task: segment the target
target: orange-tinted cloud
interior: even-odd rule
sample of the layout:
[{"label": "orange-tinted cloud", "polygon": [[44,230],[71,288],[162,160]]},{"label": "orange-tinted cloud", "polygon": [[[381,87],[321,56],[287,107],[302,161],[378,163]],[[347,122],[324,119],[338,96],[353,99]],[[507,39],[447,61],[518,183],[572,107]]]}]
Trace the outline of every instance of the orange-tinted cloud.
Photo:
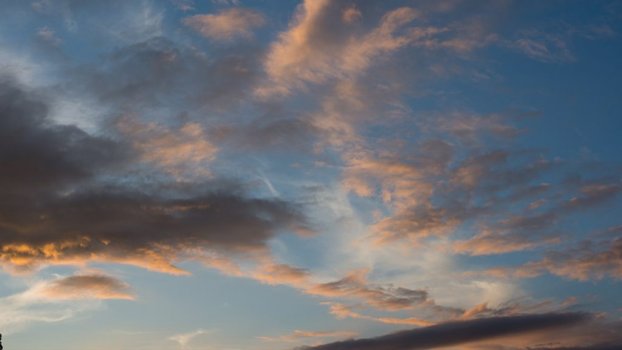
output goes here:
[{"label": "orange-tinted cloud", "polygon": [[622,238],[615,238],[610,240],[594,241],[584,241],[569,249],[552,251],[546,253],[543,259],[526,263],[526,264],[517,268],[505,270],[505,273],[519,277],[531,277],[539,275],[546,272],[566,278],[583,281],[603,279],[608,277],[618,279],[622,279]]},{"label": "orange-tinted cloud", "polygon": [[394,325],[414,325],[423,327],[431,325],[435,323],[421,318],[413,317],[384,317],[368,315],[357,312],[345,305],[338,303],[324,303],[329,305],[331,314],[340,319],[350,318],[359,319]]},{"label": "orange-tinted cloud", "polygon": [[308,288],[305,292],[312,295],[317,295],[327,297],[352,297],[361,299],[368,303],[374,307],[385,310],[396,310],[412,308],[415,305],[425,302],[428,296],[427,292],[422,290],[414,290],[401,287],[375,285],[368,283],[366,276],[368,271],[362,270],[352,273],[340,280],[326,283],[318,284]]},{"label": "orange-tinted cloud", "polygon": [[254,10],[237,7],[223,10],[215,14],[197,15],[186,17],[182,22],[187,26],[195,30],[202,35],[208,38],[219,41],[227,41],[239,38],[248,38],[252,36],[252,32],[255,28],[260,27],[265,24],[265,19],[262,14]]},{"label": "orange-tinted cloud", "polygon": [[218,150],[216,146],[209,141],[202,127],[197,123],[187,123],[181,126],[177,130],[164,127],[155,123],[144,123],[134,118],[124,117],[117,122],[117,128],[128,137],[144,162],[150,163],[179,178],[186,176],[199,176],[203,177],[211,175],[207,165],[215,159]]},{"label": "orange-tinted cloud", "polygon": [[[0,193],[4,199],[0,205],[0,262],[7,270],[27,272],[46,265],[69,265],[82,266],[94,261],[129,264],[167,273],[182,274],[186,272],[175,266],[175,262],[185,259],[200,259],[197,249],[238,254],[267,249],[267,241],[281,231],[301,232],[309,229],[297,206],[282,200],[253,198],[244,194],[240,186],[221,180],[194,182],[142,182],[139,176],[128,182],[115,176],[121,171],[139,171],[134,167],[142,160],[153,162],[173,171],[179,166],[195,166],[213,157],[214,147],[203,138],[201,126],[189,123],[176,132],[153,124],[143,124],[126,121],[125,127],[130,137],[129,141],[93,136],[74,126],[58,125],[47,119],[47,105],[12,82],[0,81],[0,102],[4,107],[0,112],[0,174]],[[139,152],[132,151],[133,144]]]},{"label": "orange-tinted cloud", "polygon": [[270,284],[283,284],[293,286],[299,288],[304,288],[309,282],[310,272],[304,269],[294,267],[284,264],[266,263],[268,264],[261,264],[252,275],[253,278],[263,283]]},{"label": "orange-tinted cloud", "polygon": [[45,299],[58,300],[97,299],[118,299],[133,300],[134,296],[131,292],[128,284],[113,277],[101,274],[82,274],[61,278],[47,282],[39,286],[32,291],[38,296]]}]

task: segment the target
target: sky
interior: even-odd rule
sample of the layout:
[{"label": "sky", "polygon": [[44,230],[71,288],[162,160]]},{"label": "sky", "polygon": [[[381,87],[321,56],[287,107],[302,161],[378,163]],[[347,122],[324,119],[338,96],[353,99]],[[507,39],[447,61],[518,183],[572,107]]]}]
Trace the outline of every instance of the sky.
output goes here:
[{"label": "sky", "polygon": [[412,350],[417,349],[516,350],[622,349],[622,103],[622,1],[392,0],[0,0],[0,333],[6,350]]}]

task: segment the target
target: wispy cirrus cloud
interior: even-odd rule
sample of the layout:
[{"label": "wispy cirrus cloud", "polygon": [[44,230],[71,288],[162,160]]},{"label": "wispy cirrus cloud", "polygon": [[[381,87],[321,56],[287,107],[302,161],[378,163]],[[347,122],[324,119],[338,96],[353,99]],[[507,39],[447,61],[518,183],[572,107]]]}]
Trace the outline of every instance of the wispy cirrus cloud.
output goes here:
[{"label": "wispy cirrus cloud", "polygon": [[185,349],[190,342],[191,342],[196,338],[205,334],[209,333],[209,331],[207,330],[199,329],[194,331],[186,333],[175,334],[175,335],[169,337],[168,339],[177,343],[178,343],[181,349]]},{"label": "wispy cirrus cloud", "polygon": [[98,308],[101,300],[133,300],[134,296],[128,284],[112,276],[99,273],[85,273],[68,276],[60,276],[53,279],[37,281],[25,290],[5,297],[0,298],[0,326],[4,332],[12,333],[17,332],[35,323],[53,323],[65,321],[85,312]]},{"label": "wispy cirrus cloud", "polygon": [[568,279],[581,281],[598,280],[605,278],[622,279],[622,241],[619,237],[610,239],[604,239],[584,240],[570,245],[563,249],[551,249],[545,252],[541,259],[530,261],[520,266],[510,268],[506,267],[491,268],[485,271],[493,276],[523,278],[531,278],[547,273]]}]

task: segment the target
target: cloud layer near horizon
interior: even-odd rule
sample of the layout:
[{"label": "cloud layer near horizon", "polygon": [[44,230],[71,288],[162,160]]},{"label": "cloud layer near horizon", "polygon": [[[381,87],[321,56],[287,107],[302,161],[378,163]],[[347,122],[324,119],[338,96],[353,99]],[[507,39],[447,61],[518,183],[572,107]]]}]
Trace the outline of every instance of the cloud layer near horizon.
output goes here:
[{"label": "cloud layer near horizon", "polygon": [[367,350],[396,350],[401,349],[405,350],[428,349],[457,345],[506,336],[514,336],[531,332],[539,332],[551,329],[567,327],[587,322],[591,319],[590,315],[574,313],[576,314],[547,314],[488,318],[466,321],[445,323],[433,326],[398,332],[374,338],[349,340],[326,344],[308,348],[315,350],[346,350],[350,349]]}]

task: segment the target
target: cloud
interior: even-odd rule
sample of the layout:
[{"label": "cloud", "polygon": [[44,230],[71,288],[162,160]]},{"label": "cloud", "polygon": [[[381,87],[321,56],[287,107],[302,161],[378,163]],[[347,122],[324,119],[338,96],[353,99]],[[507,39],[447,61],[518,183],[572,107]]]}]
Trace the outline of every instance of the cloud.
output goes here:
[{"label": "cloud", "polygon": [[294,20],[289,29],[281,34],[278,41],[272,45],[265,62],[265,69],[270,80],[265,87],[261,87],[258,91],[260,95],[290,93],[292,89],[304,87],[308,83],[323,83],[330,79],[352,77],[365,70],[371,65],[371,61],[381,55],[392,52],[409,43],[411,39],[405,35],[396,35],[397,31],[416,18],[417,13],[414,9],[405,7],[390,11],[381,18],[377,27],[362,36],[354,36],[342,22],[341,13],[350,13],[347,18],[355,19],[356,15],[351,8],[339,3],[322,0],[320,1],[304,1],[299,7]]},{"label": "cloud", "polygon": [[[529,249],[539,245],[556,243],[560,241],[560,235],[550,233],[556,223],[572,213],[597,207],[613,199],[621,193],[622,187],[616,182],[591,181],[586,183],[582,182],[575,188],[568,189],[576,193],[573,197],[558,202],[554,205],[533,214],[529,213],[520,215],[510,215],[496,223],[489,224],[482,232],[466,240],[455,241],[453,246],[455,251],[472,255],[479,255],[498,254]],[[540,206],[533,207],[531,202],[528,207],[536,211]]]},{"label": "cloud", "polygon": [[557,236],[551,237],[541,237],[538,235],[517,233],[523,231],[512,231],[508,232],[498,231],[494,229],[485,229],[480,233],[466,240],[458,240],[453,243],[453,248],[455,252],[475,256],[499,254],[520,251],[529,250],[542,245],[558,243],[561,239]]},{"label": "cloud", "polygon": [[596,345],[582,346],[559,347],[554,346],[548,347],[544,347],[530,348],[530,350],[615,350],[620,348],[621,344],[594,344]]},{"label": "cloud", "polygon": [[86,273],[69,276],[60,276],[54,279],[38,281],[25,290],[19,293],[0,298],[0,326],[4,332],[14,333],[34,323],[46,322],[45,323],[61,322],[98,307],[100,300],[114,299],[133,300],[133,295],[128,284],[114,277],[100,273]]},{"label": "cloud", "polygon": [[520,135],[520,129],[508,123],[507,118],[501,115],[491,115],[483,116],[470,114],[456,113],[451,113],[444,116],[440,116],[434,119],[434,125],[429,127],[435,128],[441,131],[449,133],[458,137],[461,142],[468,144],[481,142],[486,135],[491,135],[503,138],[510,138]]},{"label": "cloud", "polygon": [[622,279],[622,238],[615,238],[610,240],[602,240],[598,241],[586,240],[575,245],[565,250],[555,250],[547,252],[541,260],[531,261],[522,266],[505,271],[504,274],[508,274],[519,277],[533,277],[546,272],[559,276],[570,279],[582,281],[602,279],[608,277],[618,279]]},{"label": "cloud", "polygon": [[224,145],[243,150],[256,152],[261,151],[272,151],[274,150],[296,152],[296,154],[308,153],[312,147],[319,130],[310,121],[303,118],[290,118],[283,115],[286,113],[279,111],[271,111],[247,122],[245,121],[226,122],[216,127],[211,128],[210,134],[219,139]]},{"label": "cloud", "polygon": [[358,334],[356,332],[348,331],[313,331],[299,330],[295,330],[290,334],[283,335],[276,337],[262,336],[258,338],[263,341],[272,342],[296,342],[305,341],[311,339],[315,341],[318,339],[336,338],[340,338],[347,339],[352,338]]},{"label": "cloud", "polygon": [[[462,231],[462,237],[453,243],[453,249],[460,254],[479,255],[499,254],[531,249],[544,244],[557,243],[562,235],[556,225],[576,213],[590,209],[595,210],[617,198],[620,192],[620,182],[609,175],[596,174],[590,179],[554,184],[545,181],[546,175],[567,176],[569,164],[558,160],[550,160],[531,150],[509,149],[488,149],[473,141],[474,135],[464,123],[464,117],[459,114],[456,128],[447,127],[449,117],[435,130],[423,135],[423,140],[406,148],[391,150],[386,148],[379,152],[360,145],[343,147],[343,188],[363,197],[374,198],[382,201],[390,214],[378,218],[369,229],[379,244],[399,239],[407,239],[420,245],[424,240],[450,236]],[[487,135],[513,136],[515,128],[505,125],[496,117],[489,120],[493,126],[479,130],[483,141]],[[450,132],[441,141],[439,133]]]},{"label": "cloud", "polygon": [[205,37],[218,41],[229,41],[238,38],[248,38],[252,36],[252,30],[265,24],[264,16],[260,13],[254,10],[237,7],[224,10],[216,14],[196,15],[184,18],[183,23],[195,30]]},{"label": "cloud", "polygon": [[495,337],[509,336],[566,327],[588,322],[591,318],[589,314],[574,313],[546,314],[502,317],[453,322],[398,332],[374,338],[348,340],[307,348],[315,350],[340,350],[355,349],[360,350],[425,349],[464,344],[470,342],[483,340]]},{"label": "cloud", "polygon": [[357,21],[361,19],[362,18],[362,14],[360,10],[356,7],[357,6],[353,4],[343,10],[342,15],[342,20],[346,23],[352,23]]},{"label": "cloud", "polygon": [[422,290],[416,290],[400,287],[374,285],[368,283],[366,277],[367,271],[361,270],[352,273],[340,280],[316,285],[304,291],[309,294],[330,297],[353,297],[360,298],[376,308],[388,310],[397,310],[410,308],[427,300],[428,296],[427,292]]},{"label": "cloud", "polygon": [[[30,232],[31,236],[25,236],[14,230],[8,231],[2,239],[0,258],[9,268],[32,269],[41,264],[78,264],[82,261],[106,261],[130,264],[162,272],[177,274],[185,273],[171,263],[175,260],[194,257],[191,251],[202,248],[241,253],[264,249],[266,241],[274,235],[280,228],[284,229],[300,220],[300,216],[284,202],[258,199],[246,199],[236,195],[217,193],[199,194],[180,199],[171,199],[124,190],[103,189],[77,193],[61,198],[50,198],[36,208],[26,205],[13,205],[6,209],[3,214],[16,214],[10,222],[11,226]],[[28,220],[35,217],[39,218],[35,223]]]},{"label": "cloud", "polygon": [[117,46],[104,54],[101,60],[85,66],[69,69],[68,83],[61,85],[63,95],[76,96],[103,108],[107,113],[99,118],[122,116],[132,116],[143,120],[163,122],[185,115],[196,116],[196,120],[215,119],[211,112],[226,112],[239,103],[246,100],[245,96],[250,92],[261,68],[259,57],[262,50],[254,46],[244,45],[227,47],[210,54],[199,47],[178,42],[162,36],[155,36],[142,41],[123,46]]},{"label": "cloud", "polygon": [[62,42],[62,40],[58,37],[54,31],[47,27],[43,27],[38,30],[37,34],[37,38],[47,44],[55,47],[59,46]]},{"label": "cloud", "polygon": [[216,146],[209,141],[201,125],[195,122],[185,123],[176,130],[172,130],[156,123],[145,123],[130,117],[120,118],[116,124],[117,128],[128,137],[144,162],[156,165],[177,178],[183,178],[187,176],[205,177],[210,175],[208,168],[208,163],[214,160],[218,150]]},{"label": "cloud", "polygon": [[408,317],[404,318],[394,317],[380,317],[362,314],[353,310],[351,307],[338,303],[323,303],[330,306],[330,313],[340,319],[349,318],[367,320],[386,324],[399,325],[414,325],[423,327],[431,325],[435,323],[418,317]]},{"label": "cloud", "polygon": [[180,10],[185,12],[194,10],[195,9],[195,5],[194,0],[171,0],[172,3]]},{"label": "cloud", "polygon": [[3,170],[0,176],[0,185],[3,192],[17,192],[23,194],[53,188],[59,189],[70,184],[82,181],[105,169],[111,170],[130,159],[123,144],[104,137],[92,136],[74,126],[50,125],[47,118],[48,107],[45,102],[17,87],[17,83],[3,79],[0,83],[0,104],[3,108],[0,122],[2,126],[0,133],[0,159]]},{"label": "cloud", "polygon": [[571,62],[575,60],[574,56],[567,47],[567,43],[560,38],[550,37],[543,40],[539,40],[531,38],[521,38],[512,43],[512,47],[533,59],[544,62]]},{"label": "cloud", "polygon": [[186,333],[177,334],[172,336],[168,338],[170,340],[178,343],[182,349],[186,348],[187,345],[194,339],[204,334],[208,333],[208,331],[201,329],[195,331]]},{"label": "cloud", "polygon": [[494,306],[489,306],[487,302],[475,305],[467,309],[438,305],[434,300],[429,299],[422,303],[414,305],[413,310],[417,316],[401,316],[393,317],[384,315],[366,314],[354,310],[364,308],[367,304],[361,304],[350,306],[334,302],[323,302],[324,305],[328,305],[330,313],[339,319],[351,318],[393,325],[413,325],[424,327],[449,321],[453,321],[505,316],[513,316],[536,313],[546,313],[563,312],[576,303],[576,299],[570,298],[559,303],[549,300],[534,302],[528,300],[512,299]]},{"label": "cloud", "polygon": [[[309,270],[275,262],[268,256],[259,256],[257,265],[250,268],[242,266],[230,258],[213,256],[203,256],[199,259],[207,266],[214,268],[227,275],[241,277],[250,278],[265,284],[276,285],[285,285],[296,289],[305,294],[333,299],[354,299],[363,302],[367,305],[379,310],[388,311],[397,311],[429,306],[435,310],[438,315],[445,313],[450,309],[437,305],[428,297],[428,293],[424,290],[417,290],[385,284],[372,283],[366,279],[368,271],[364,270],[355,271],[336,281],[324,282],[318,282],[317,277]],[[326,302],[331,306],[331,310],[337,310],[341,305],[342,309],[346,306],[336,303]],[[343,317],[334,311],[335,316]],[[350,316],[342,316],[344,317],[365,318]],[[456,311],[459,315],[462,311]]]},{"label": "cloud", "polygon": [[530,350],[616,350],[621,348],[622,344],[618,343],[606,343],[602,344],[598,344],[583,346],[568,346],[560,347],[554,346],[548,347],[538,347],[530,348]]},{"label": "cloud", "polygon": [[52,303],[41,300],[24,299],[20,294],[16,294],[0,299],[0,326],[3,330],[3,334],[10,334],[15,333],[35,323],[53,323],[65,321],[82,313],[93,309],[98,305],[87,304],[83,302],[57,303]]},{"label": "cloud", "polygon": [[[465,19],[453,20],[446,25],[439,26],[430,24],[437,22],[421,9],[427,6],[418,3],[418,8],[405,6],[388,10],[379,18],[375,9],[364,2],[349,3],[321,0],[319,1],[305,1],[300,4],[288,29],[280,34],[278,40],[272,44],[265,62],[265,69],[269,79],[257,91],[259,96],[287,95],[301,89],[305,90],[313,85],[329,83],[335,80],[355,79],[364,75],[374,66],[406,47],[416,47],[418,56],[411,59],[423,57],[431,53],[451,51],[455,55],[466,55],[474,50],[492,44],[499,38],[480,16],[469,16]],[[473,7],[488,9],[488,2]],[[496,11],[505,6],[494,6]]]},{"label": "cloud", "polygon": [[285,264],[265,263],[260,266],[251,276],[257,280],[267,284],[283,284],[302,288],[309,283],[310,272],[307,270],[290,266]]},{"label": "cloud", "polygon": [[[195,161],[192,151],[196,144],[203,145],[199,130],[191,124],[181,131],[195,138],[181,140],[163,131],[154,135],[165,139],[162,145],[152,139],[137,137],[139,145],[150,145],[139,149],[142,156],[131,152],[123,141],[91,135],[74,126],[58,125],[48,120],[46,103],[10,82],[0,84],[0,103],[3,107],[0,118],[0,166],[4,169],[0,177],[0,191],[5,199],[0,205],[2,235],[0,239],[0,260],[6,268],[21,272],[52,264],[78,265],[92,261],[125,263],[163,272],[181,274],[185,272],[174,266],[173,261],[189,258],[199,259],[208,250],[241,255],[267,251],[267,241],[279,232],[308,229],[297,206],[281,200],[246,197],[239,186],[232,187],[224,181],[194,183],[180,182],[132,183],[123,178],[146,152],[152,161],[165,162],[173,156],[160,150],[180,141],[178,153],[191,163]],[[190,147],[182,142],[192,142]]]},{"label": "cloud", "polygon": [[57,279],[38,286],[30,291],[43,298],[55,300],[96,299],[120,299],[133,300],[134,298],[130,291],[128,284],[110,276],[99,274],[87,274],[83,275],[76,275]]}]

